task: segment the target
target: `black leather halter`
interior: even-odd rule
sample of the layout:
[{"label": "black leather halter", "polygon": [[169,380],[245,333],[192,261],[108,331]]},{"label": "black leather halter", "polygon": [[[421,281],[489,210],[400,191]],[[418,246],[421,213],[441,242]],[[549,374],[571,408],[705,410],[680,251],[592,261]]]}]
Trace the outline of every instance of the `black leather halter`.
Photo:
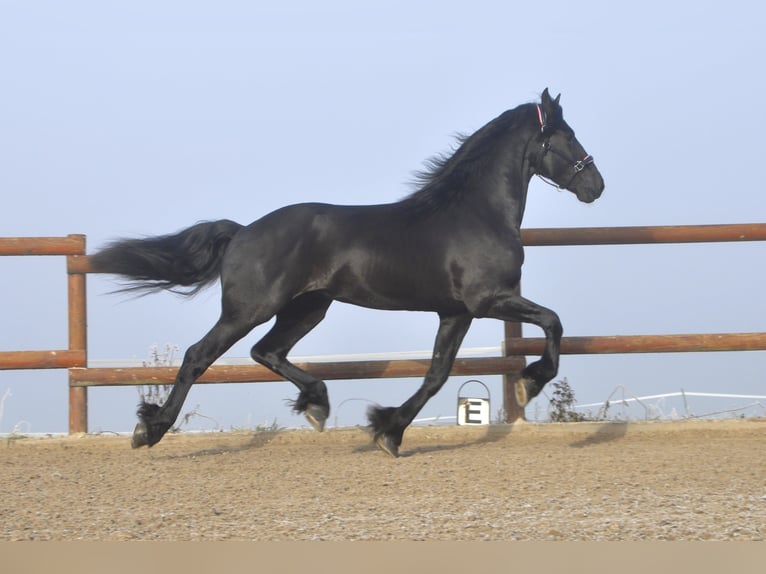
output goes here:
[{"label": "black leather halter", "polygon": [[[559,184],[547,177],[536,174],[541,180],[550,185],[559,189],[567,189],[572,183],[579,173],[583,171],[587,166],[594,163],[594,157],[587,153],[582,159],[575,160],[555,147],[550,143],[550,135],[543,140],[542,147],[542,152],[540,156],[540,162],[548,152],[558,156],[566,162],[571,165],[572,169],[571,175],[565,184]],[[545,134],[547,126],[546,122],[547,118],[545,113],[538,104],[537,109],[542,134]]]}]

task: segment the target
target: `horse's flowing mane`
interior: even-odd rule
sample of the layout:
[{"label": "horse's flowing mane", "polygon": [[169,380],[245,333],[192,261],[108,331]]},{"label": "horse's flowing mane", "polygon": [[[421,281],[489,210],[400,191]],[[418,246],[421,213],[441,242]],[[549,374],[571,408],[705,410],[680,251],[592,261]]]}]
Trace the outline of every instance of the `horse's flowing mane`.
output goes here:
[{"label": "horse's flowing mane", "polygon": [[533,104],[525,104],[505,112],[471,135],[456,135],[457,147],[452,154],[443,153],[426,160],[424,169],[415,173],[414,184],[418,189],[401,201],[415,212],[433,212],[453,203],[472,187],[480,185],[482,179],[495,176],[488,167],[493,160],[492,151],[498,151],[497,140],[506,136],[509,131],[517,129],[529,116],[529,107]]}]

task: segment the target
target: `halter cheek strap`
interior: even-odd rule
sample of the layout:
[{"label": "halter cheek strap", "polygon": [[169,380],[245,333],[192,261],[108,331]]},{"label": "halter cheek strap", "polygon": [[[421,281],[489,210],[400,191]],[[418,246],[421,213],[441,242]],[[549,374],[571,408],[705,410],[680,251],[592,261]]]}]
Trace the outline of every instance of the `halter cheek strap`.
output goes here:
[{"label": "halter cheek strap", "polygon": [[555,148],[546,140],[542,146],[542,153],[541,158],[545,156],[548,152],[553,153],[568,163],[573,170],[569,179],[564,184],[559,184],[539,174],[536,174],[541,180],[550,185],[559,189],[567,189],[578,175],[589,165],[594,164],[594,157],[587,153],[582,159],[574,161]]},{"label": "halter cheek strap", "polygon": [[547,126],[547,115],[542,109],[540,105],[536,105],[539,122],[541,127],[541,132],[544,132]]},{"label": "halter cheek strap", "polygon": [[[552,146],[547,138],[543,141],[542,148],[542,157],[549,152],[553,153],[563,159],[570,164],[573,169],[571,176],[565,184],[558,184],[539,174],[537,174],[540,179],[549,184],[559,189],[565,189],[571,184],[579,173],[583,171],[586,167],[594,162],[594,157],[587,153],[581,160],[573,160]],[[538,117],[542,133],[545,132],[547,125],[547,115],[542,109],[540,105],[536,105]]]}]

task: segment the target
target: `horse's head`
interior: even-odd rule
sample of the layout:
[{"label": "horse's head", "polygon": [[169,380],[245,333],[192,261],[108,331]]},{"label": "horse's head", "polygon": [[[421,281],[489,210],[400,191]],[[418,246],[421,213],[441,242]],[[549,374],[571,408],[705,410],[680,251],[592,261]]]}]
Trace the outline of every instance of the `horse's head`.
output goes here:
[{"label": "horse's head", "polygon": [[562,109],[559,103],[560,95],[552,99],[546,87],[542,95],[541,103],[537,105],[537,112],[540,128],[538,158],[535,173],[547,182],[560,189],[565,189],[574,193],[580,201],[590,203],[600,196],[604,188],[604,181],[594,162],[593,157],[587,153],[576,138],[573,130],[563,119]]}]

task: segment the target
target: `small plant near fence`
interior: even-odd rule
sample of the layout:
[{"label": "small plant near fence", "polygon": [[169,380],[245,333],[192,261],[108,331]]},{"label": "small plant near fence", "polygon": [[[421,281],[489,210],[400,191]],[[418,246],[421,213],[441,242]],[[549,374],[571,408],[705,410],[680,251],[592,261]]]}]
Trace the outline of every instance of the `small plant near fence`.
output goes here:
[{"label": "small plant near fence", "polygon": [[[180,348],[176,345],[166,344],[161,352],[157,345],[152,345],[149,350],[149,358],[142,363],[144,367],[171,367],[175,361],[176,356]],[[160,405],[164,404],[168,398],[174,385],[165,384],[167,385],[144,385],[138,387],[139,396],[142,402],[150,403]],[[217,421],[199,412],[199,405],[196,405],[193,409],[180,417],[180,422],[172,428],[170,432],[179,432],[182,426],[187,425],[191,419],[196,417],[208,419],[214,422],[216,427],[219,426]]]},{"label": "small plant near fence", "polygon": [[569,384],[566,378],[552,383],[553,391],[552,395],[549,401],[550,413],[550,420],[553,422],[581,422],[589,419],[584,414],[576,412],[574,409],[576,403],[574,391]]},{"label": "small plant near fence", "polygon": [[[173,365],[176,355],[179,351],[179,347],[175,345],[166,344],[162,352],[157,345],[152,345],[149,350],[149,358],[141,363],[143,367],[169,367]],[[145,385],[137,387],[140,399],[143,402],[161,405],[166,401],[172,389],[172,385],[167,384],[165,385]]]}]

